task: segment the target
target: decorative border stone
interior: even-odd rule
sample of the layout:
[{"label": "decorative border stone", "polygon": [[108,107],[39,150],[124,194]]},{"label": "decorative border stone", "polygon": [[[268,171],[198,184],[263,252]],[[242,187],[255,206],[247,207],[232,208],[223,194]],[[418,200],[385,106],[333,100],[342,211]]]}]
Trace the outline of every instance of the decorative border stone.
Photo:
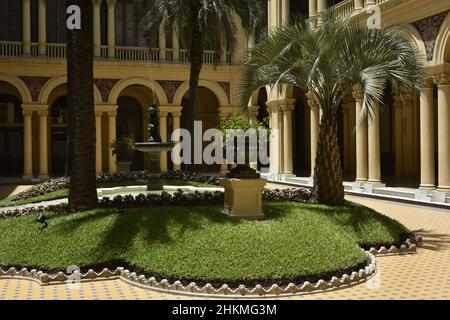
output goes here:
[{"label": "decorative border stone", "polygon": [[417,249],[417,244],[421,244],[422,242],[422,237],[417,235],[413,234],[406,240],[404,244],[402,244],[399,248],[393,245],[388,249],[386,247],[382,246],[382,247],[378,249],[373,247],[369,249],[369,253],[375,256],[379,256],[382,255],[384,256],[402,254],[411,254],[416,253]]},{"label": "decorative border stone", "polygon": [[143,275],[138,275],[135,273],[120,267],[113,271],[106,269],[99,273],[94,272],[92,269],[86,273],[73,276],[76,274],[68,275],[62,272],[52,275],[34,269],[30,271],[23,269],[19,271],[12,267],[7,270],[0,269],[0,278],[24,278],[33,280],[43,285],[70,283],[74,283],[74,279],[78,279],[82,282],[100,280],[110,280],[118,278],[132,285],[144,288],[150,288],[154,290],[175,293],[181,293],[189,295],[215,295],[225,297],[251,297],[274,296],[298,294],[304,294],[321,291],[335,290],[339,288],[348,287],[362,283],[376,273],[377,269],[375,257],[367,251],[365,252],[368,262],[367,266],[363,269],[360,269],[349,274],[344,274],[341,278],[333,277],[328,281],[321,279],[314,283],[306,281],[301,284],[297,284],[291,283],[286,286],[281,286],[276,283],[269,287],[264,287],[259,284],[251,288],[241,285],[234,289],[225,284],[218,288],[214,287],[208,283],[200,287],[193,282],[185,286],[179,281],[171,283],[165,278],[158,282],[154,277],[147,278]]}]

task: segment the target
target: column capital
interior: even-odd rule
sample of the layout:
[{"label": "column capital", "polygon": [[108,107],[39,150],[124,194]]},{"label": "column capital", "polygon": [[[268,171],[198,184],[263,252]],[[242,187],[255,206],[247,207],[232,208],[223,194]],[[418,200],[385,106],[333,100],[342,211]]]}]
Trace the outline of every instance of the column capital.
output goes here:
[{"label": "column capital", "polygon": [[113,112],[117,112],[118,106],[119,105],[95,105],[95,112],[108,112],[106,113]]},{"label": "column capital", "polygon": [[283,100],[279,100],[279,104],[280,110],[285,111],[293,111],[295,107],[295,104],[296,100],[294,99],[281,99]]},{"label": "column capital", "polygon": [[115,6],[116,2],[116,0],[106,0],[107,5],[110,6]]},{"label": "column capital", "polygon": [[38,115],[42,117],[46,116],[44,117],[48,116],[48,110],[38,110]]},{"label": "column capital", "polygon": [[319,108],[319,101],[318,101],[316,96],[311,92],[307,92],[309,93],[306,93],[307,102],[309,107],[312,108]]},{"label": "column capital", "polygon": [[433,77],[429,77],[428,79],[427,77],[423,84],[422,88],[425,89],[433,89],[435,85],[435,82]]},{"label": "column capital", "polygon": [[361,86],[359,85],[354,85],[353,88],[352,95],[354,99],[358,101],[362,101],[364,98],[364,93]]},{"label": "column capital", "polygon": [[48,105],[42,104],[22,104],[22,110],[25,111],[48,111],[49,107]]},{"label": "column capital", "polygon": [[158,107],[158,111],[170,113],[179,112],[181,112],[183,107],[182,106],[170,105],[166,106],[163,105],[159,106]]},{"label": "column capital", "polygon": [[224,107],[219,107],[218,110],[220,117],[225,117],[230,115],[234,113],[235,112],[235,108],[231,106],[222,106]]},{"label": "column capital", "polygon": [[158,117],[161,118],[167,118],[169,113],[170,112],[166,111],[159,110],[158,113]]},{"label": "column capital", "polygon": [[446,74],[443,74],[435,76],[434,75],[433,79],[436,85],[439,86],[450,86],[450,75]]},{"label": "column capital", "polygon": [[278,100],[273,100],[271,101],[267,101],[266,103],[268,111],[274,113],[280,111],[280,106]]},{"label": "column capital", "polygon": [[92,0],[93,5],[96,6],[100,6],[100,5],[102,1],[103,0]]}]

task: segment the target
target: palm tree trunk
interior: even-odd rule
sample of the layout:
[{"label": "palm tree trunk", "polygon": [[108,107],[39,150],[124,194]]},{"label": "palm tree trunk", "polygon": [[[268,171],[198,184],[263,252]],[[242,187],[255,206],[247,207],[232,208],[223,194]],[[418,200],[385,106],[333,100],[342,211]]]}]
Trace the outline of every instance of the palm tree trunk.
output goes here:
[{"label": "palm tree trunk", "polygon": [[96,189],[95,148],[95,120],[93,86],[93,49],[92,0],[70,0],[67,5],[78,5],[81,10],[81,30],[68,30],[67,53],[68,97],[68,102],[73,114],[72,118],[73,140],[73,154],[70,167],[71,179],[69,194],[69,209],[72,211],[81,211],[94,208],[98,205],[98,201]]},{"label": "palm tree trunk", "polygon": [[[186,128],[193,136],[194,130],[194,121],[197,120],[197,89],[199,81],[200,74],[203,64],[203,57],[204,47],[201,30],[199,28],[197,20],[196,21],[197,16],[193,14],[192,29],[192,37],[190,45],[190,68],[189,91],[189,95],[187,115],[187,122],[188,128]],[[193,164],[194,156],[194,145],[192,142],[191,150],[191,154],[192,164],[189,166],[187,166],[187,170],[191,171],[195,171],[195,165]]]},{"label": "palm tree trunk", "polygon": [[335,114],[333,115],[323,116],[321,121],[318,141],[314,175],[313,198],[317,203],[331,205],[342,205],[344,202],[344,190],[342,176],[342,171],[337,133],[338,131],[338,127]]}]

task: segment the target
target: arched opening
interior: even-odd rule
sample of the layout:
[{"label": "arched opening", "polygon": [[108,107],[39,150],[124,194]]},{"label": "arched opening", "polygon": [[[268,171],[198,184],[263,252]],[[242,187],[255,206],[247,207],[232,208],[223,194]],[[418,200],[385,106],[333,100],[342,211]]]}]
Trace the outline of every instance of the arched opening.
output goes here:
[{"label": "arched opening", "polygon": [[[218,119],[219,115],[218,113],[219,103],[218,99],[214,93],[209,89],[205,87],[197,87],[197,104],[196,119],[202,123],[202,130],[203,134],[206,130],[213,128],[218,128],[219,123]],[[183,109],[181,119],[182,127],[185,128],[189,127],[187,122],[189,118],[185,116],[188,109],[189,100],[188,97],[188,91],[183,97],[182,102]],[[209,165],[204,164],[196,166],[196,170],[204,172],[216,172],[220,170],[220,165]],[[211,142],[203,142],[203,148],[207,146]]]},{"label": "arched opening", "polygon": [[416,97],[412,99],[409,97],[397,95],[393,92],[392,87],[388,84],[385,91],[383,104],[380,109],[380,145],[381,169],[382,181],[389,186],[416,188],[420,183],[419,160],[420,148],[419,144],[420,136],[420,122],[418,108],[419,103]]},{"label": "arched opening", "polygon": [[[117,139],[122,137],[133,136],[136,141],[144,141],[143,118],[144,118],[143,109],[139,102],[133,98],[128,96],[122,96],[118,100],[117,121],[116,125],[117,127]],[[144,169],[144,157],[142,152],[136,152],[132,161],[131,168],[130,166],[131,171],[140,171]]]},{"label": "arched opening", "polygon": [[50,160],[51,165],[50,166],[52,175],[63,175],[65,171],[66,155],[67,127],[67,96],[65,95],[59,97],[55,99],[50,108],[50,119],[51,123],[50,128],[51,133],[50,134],[51,139],[50,148],[51,155]]},{"label": "arched opening", "polygon": [[23,118],[21,104],[17,90],[7,83],[0,82],[0,164],[0,176],[6,177],[9,176],[21,176],[23,172]]},{"label": "arched opening", "polygon": [[295,103],[293,123],[293,170],[295,175],[301,177],[306,177],[310,175],[311,171],[310,148],[311,148],[310,133],[310,118],[308,110],[306,98],[304,92],[299,88],[295,88],[294,91]]},{"label": "arched opening", "polygon": [[[136,141],[145,141],[148,137],[147,131],[148,123],[148,119],[147,110],[150,105],[154,103],[159,103],[158,99],[153,93],[151,89],[146,86],[134,84],[136,85],[130,85],[121,90],[117,99],[117,105],[118,105],[116,121],[116,139],[125,136],[133,136]],[[130,170],[135,171],[142,171],[148,167],[148,155],[137,151],[134,156]],[[103,140],[103,144],[105,147],[103,151],[104,157],[103,157],[106,161],[109,148],[108,140]],[[107,122],[103,122],[103,127],[107,129]],[[107,138],[107,132],[104,132],[103,137]],[[107,121],[105,118],[101,121]]]}]

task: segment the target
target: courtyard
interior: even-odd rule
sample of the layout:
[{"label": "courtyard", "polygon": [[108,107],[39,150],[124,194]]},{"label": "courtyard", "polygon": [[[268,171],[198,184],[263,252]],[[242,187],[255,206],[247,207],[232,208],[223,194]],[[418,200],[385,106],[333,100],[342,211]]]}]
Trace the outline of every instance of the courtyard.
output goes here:
[{"label": "courtyard", "polygon": [[[326,292],[302,295],[292,295],[282,299],[318,299],[387,300],[391,299],[400,300],[446,300],[450,299],[450,218],[446,209],[436,209],[406,204],[401,204],[384,200],[375,200],[349,196],[347,200],[367,206],[401,222],[405,226],[423,236],[423,244],[419,246],[416,254],[395,255],[376,258],[378,271],[373,278],[362,284],[352,287]],[[112,280],[83,283],[76,287],[65,285],[57,285],[41,286],[33,281],[22,279],[0,279],[0,299],[50,299],[76,299],[136,300],[162,299],[167,300],[205,299],[205,296],[197,297],[188,295],[164,293],[131,285],[121,280]],[[207,299],[214,299],[213,295]]]}]

